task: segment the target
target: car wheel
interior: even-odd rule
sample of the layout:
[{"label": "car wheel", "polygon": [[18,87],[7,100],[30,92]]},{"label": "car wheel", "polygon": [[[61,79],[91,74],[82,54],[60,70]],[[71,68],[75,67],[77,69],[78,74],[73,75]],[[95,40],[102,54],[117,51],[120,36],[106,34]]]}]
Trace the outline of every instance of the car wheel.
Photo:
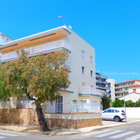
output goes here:
[{"label": "car wheel", "polygon": [[115,118],[114,116],[114,121],[117,122],[121,121],[120,120],[120,117],[116,116]]}]

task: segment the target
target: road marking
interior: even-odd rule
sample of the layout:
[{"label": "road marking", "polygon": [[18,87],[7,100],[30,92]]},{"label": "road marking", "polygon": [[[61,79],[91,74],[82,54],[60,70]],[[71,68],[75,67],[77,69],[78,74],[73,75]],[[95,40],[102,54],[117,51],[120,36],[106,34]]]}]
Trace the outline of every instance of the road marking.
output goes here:
[{"label": "road marking", "polygon": [[0,135],[11,136],[16,136],[18,135],[7,133],[0,133]]},{"label": "road marking", "polygon": [[116,135],[115,135],[111,137],[108,138],[112,138],[116,139],[127,135],[135,133],[135,131],[131,131],[123,133]]},{"label": "road marking", "polygon": [[103,137],[115,134],[121,132],[122,132],[127,130],[119,130],[112,132],[100,135],[99,135],[95,137]]},{"label": "road marking", "polygon": [[5,137],[4,137],[0,136],[0,139],[7,138]]},{"label": "road marking", "polygon": [[83,134],[81,135],[84,136],[97,135],[97,134],[104,133],[109,131],[111,130],[103,130],[105,131],[100,131],[94,132],[94,131],[89,133]]},{"label": "road marking", "polygon": [[125,140],[138,140],[140,138],[140,134],[133,136]]}]

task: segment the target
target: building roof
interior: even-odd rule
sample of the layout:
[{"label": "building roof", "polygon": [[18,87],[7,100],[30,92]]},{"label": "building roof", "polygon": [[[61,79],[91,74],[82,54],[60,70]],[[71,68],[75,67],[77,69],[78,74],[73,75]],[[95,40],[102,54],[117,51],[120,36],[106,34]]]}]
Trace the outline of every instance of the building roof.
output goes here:
[{"label": "building roof", "polygon": [[140,84],[134,84],[129,86],[127,87],[140,87]]},{"label": "building roof", "polygon": [[126,81],[114,84],[116,85],[123,84],[123,83],[127,83],[135,81],[140,81],[140,80],[136,79],[134,80]]},{"label": "building roof", "polygon": [[17,48],[21,48],[19,47],[22,46],[24,44],[25,46],[25,43],[30,44],[31,40],[32,42],[38,40],[42,40],[46,38],[48,38],[48,40],[52,37],[56,36],[55,37],[62,35],[60,36],[66,36],[71,34],[70,29],[66,26],[61,26],[56,28],[55,28],[42,32],[28,36],[24,37],[19,39],[13,40],[9,42],[4,43],[2,47],[1,46],[0,51],[3,51],[5,49],[10,48],[12,47],[13,49],[13,46]]},{"label": "building roof", "polygon": [[0,31],[0,35],[6,36],[7,37],[12,40],[14,40],[12,38],[5,34],[1,32]]}]

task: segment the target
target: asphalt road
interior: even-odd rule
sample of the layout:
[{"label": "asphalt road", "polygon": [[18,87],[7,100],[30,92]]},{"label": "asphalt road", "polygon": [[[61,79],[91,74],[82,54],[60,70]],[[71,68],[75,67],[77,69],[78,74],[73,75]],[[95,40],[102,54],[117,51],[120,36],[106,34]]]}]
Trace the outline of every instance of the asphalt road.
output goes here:
[{"label": "asphalt road", "polygon": [[140,140],[140,122],[135,122],[137,123],[126,124],[119,126],[118,126],[107,128],[91,131],[87,133],[78,134],[74,135],[64,136],[56,136],[38,135],[33,135],[21,133],[10,131],[8,131],[0,130],[0,140],[47,140],[45,139],[50,140],[86,140],[84,139],[89,140],[112,140],[116,139],[121,140]]}]

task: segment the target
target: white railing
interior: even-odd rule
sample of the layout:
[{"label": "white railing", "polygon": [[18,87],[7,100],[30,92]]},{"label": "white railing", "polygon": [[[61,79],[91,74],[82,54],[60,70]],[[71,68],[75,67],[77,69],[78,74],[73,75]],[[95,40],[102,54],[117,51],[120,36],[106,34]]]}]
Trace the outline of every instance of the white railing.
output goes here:
[{"label": "white railing", "polygon": [[86,87],[82,87],[80,90],[80,94],[90,94],[102,96],[105,94],[104,91],[97,89],[93,87],[85,86]]},{"label": "white railing", "polygon": [[57,107],[55,103],[51,104],[52,103],[47,103],[46,106],[46,111],[44,112],[51,113],[73,113],[80,112],[78,113],[83,112],[100,112],[101,110],[101,105],[97,102],[93,103],[70,103],[72,104],[66,103],[57,103]]},{"label": "white railing", "polygon": [[[67,42],[63,40],[58,40],[60,41],[56,41],[48,43],[47,43],[40,45],[38,45],[33,47],[27,48],[25,48],[23,49],[29,53],[29,56],[35,55],[39,53],[44,53],[44,52],[53,50],[57,49],[64,48],[70,51],[71,51],[71,47]],[[19,57],[18,56],[15,50],[14,52],[12,52],[4,54],[1,55],[1,61],[6,61],[11,59],[15,59]]]}]

